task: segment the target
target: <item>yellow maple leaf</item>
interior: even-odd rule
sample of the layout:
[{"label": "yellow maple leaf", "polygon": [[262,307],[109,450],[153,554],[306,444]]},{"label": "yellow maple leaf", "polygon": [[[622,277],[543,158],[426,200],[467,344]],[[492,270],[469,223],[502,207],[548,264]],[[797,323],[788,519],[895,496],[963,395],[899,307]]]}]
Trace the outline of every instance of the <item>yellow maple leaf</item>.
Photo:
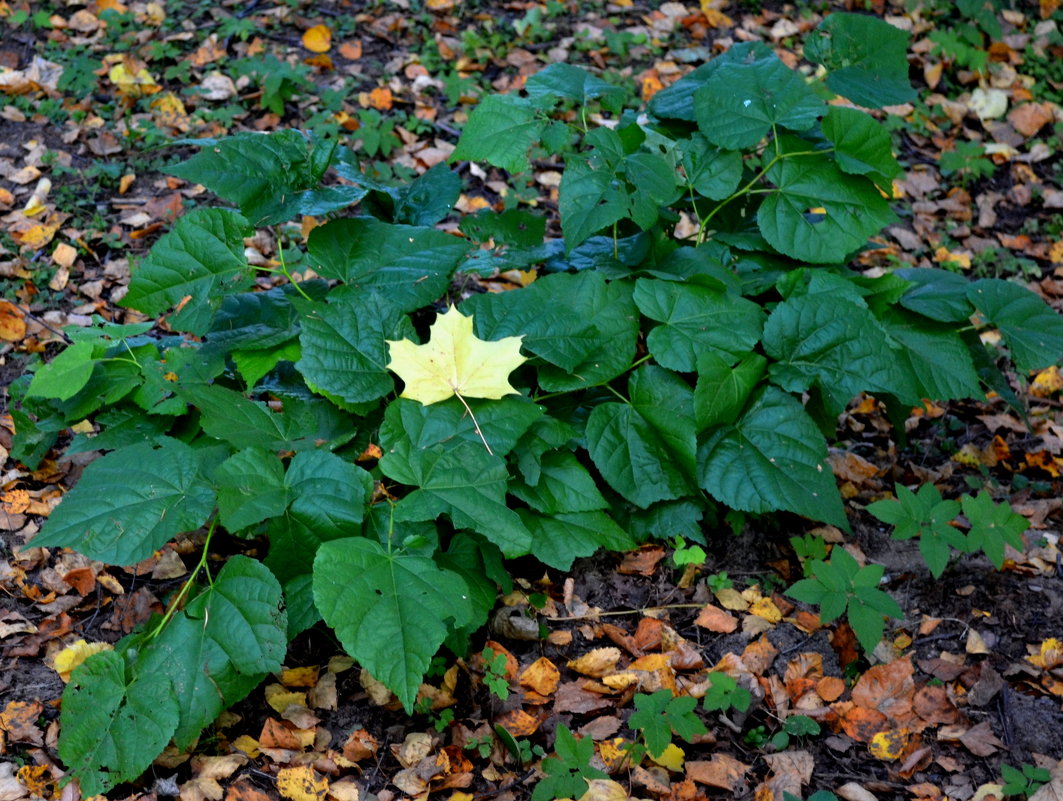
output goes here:
[{"label": "yellow maple leaf", "polygon": [[521,336],[504,338],[496,341],[481,340],[473,334],[473,318],[462,315],[454,306],[439,315],[431,327],[429,343],[417,345],[408,340],[386,341],[391,351],[387,368],[397,374],[406,384],[401,396],[429,405],[446,400],[451,397],[497,399],[510,394],[519,394],[508,382],[508,375],[527,359],[520,354]]}]

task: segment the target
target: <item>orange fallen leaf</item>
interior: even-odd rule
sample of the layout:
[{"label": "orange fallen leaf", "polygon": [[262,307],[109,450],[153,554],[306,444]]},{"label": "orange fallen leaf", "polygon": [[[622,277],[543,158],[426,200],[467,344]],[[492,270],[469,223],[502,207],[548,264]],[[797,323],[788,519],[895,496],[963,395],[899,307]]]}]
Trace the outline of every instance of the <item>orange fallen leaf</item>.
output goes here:
[{"label": "orange fallen leaf", "polygon": [[520,709],[514,709],[502,715],[496,719],[496,724],[501,726],[515,738],[526,737],[538,730],[540,721],[536,718]]},{"label": "orange fallen leaf", "polygon": [[559,682],[560,673],[557,667],[546,657],[540,657],[521,673],[519,679],[520,684],[533,690],[543,696],[551,695],[556,689]]},{"label": "orange fallen leaf", "polygon": [[361,58],[363,53],[363,46],[361,40],[351,40],[340,45],[339,50],[340,55],[349,60],[357,60]]},{"label": "orange fallen leaf", "polygon": [[625,554],[621,564],[618,569],[619,573],[627,575],[637,575],[652,576],[656,569],[658,563],[665,555],[665,549],[658,545],[647,545]]},{"label": "orange fallen leaf", "polygon": [[825,676],[818,681],[816,685],[816,692],[823,700],[829,703],[837,700],[844,693],[846,685],[844,680],[840,678],[831,676]]},{"label": "orange fallen leaf", "polygon": [[307,29],[303,34],[302,41],[304,47],[314,53],[327,53],[331,48],[331,32],[327,26],[320,24]]},{"label": "orange fallen leaf", "polygon": [[26,323],[23,315],[14,304],[6,300],[0,300],[0,340],[11,342],[21,341],[26,333]]},{"label": "orange fallen leaf", "polygon": [[369,105],[374,108],[381,111],[391,109],[393,102],[393,97],[390,89],[386,87],[379,87],[372,90],[369,94]]},{"label": "orange fallen leaf", "polygon": [[709,603],[701,611],[695,621],[695,625],[717,633],[730,633],[736,630],[738,626],[738,620],[731,614]]}]

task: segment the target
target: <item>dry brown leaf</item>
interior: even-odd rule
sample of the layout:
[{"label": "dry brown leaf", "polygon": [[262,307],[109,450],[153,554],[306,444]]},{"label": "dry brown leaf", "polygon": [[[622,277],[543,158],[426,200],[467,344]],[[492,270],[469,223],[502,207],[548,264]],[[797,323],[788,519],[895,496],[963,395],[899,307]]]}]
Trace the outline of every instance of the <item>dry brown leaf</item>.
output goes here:
[{"label": "dry brown leaf", "polygon": [[687,761],[686,766],[687,777],[695,782],[737,793],[743,792],[745,783],[745,776],[751,767],[725,754],[715,754],[711,760],[705,761]]},{"label": "dry brown leaf", "polygon": [[965,732],[959,737],[960,742],[973,754],[982,757],[986,757],[1005,747],[993,732],[989,721],[983,721]]},{"label": "dry brown leaf", "polygon": [[730,633],[736,630],[738,626],[738,620],[731,614],[709,603],[701,611],[695,620],[695,624],[701,627],[717,633]]}]

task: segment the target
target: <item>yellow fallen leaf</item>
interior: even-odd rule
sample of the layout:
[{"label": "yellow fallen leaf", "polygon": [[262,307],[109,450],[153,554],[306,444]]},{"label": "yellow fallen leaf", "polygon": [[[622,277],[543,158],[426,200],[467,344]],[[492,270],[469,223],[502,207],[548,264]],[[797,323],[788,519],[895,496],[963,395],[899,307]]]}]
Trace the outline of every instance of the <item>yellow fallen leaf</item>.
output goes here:
[{"label": "yellow fallen leaf", "polygon": [[621,656],[620,649],[612,646],[594,649],[575,660],[569,661],[566,666],[578,673],[593,677],[601,677],[614,672]]},{"label": "yellow fallen leaf", "polygon": [[138,69],[130,69],[126,62],[122,61],[113,65],[109,71],[108,77],[122,95],[132,98],[140,97],[162,91],[160,87],[145,66]]},{"label": "yellow fallen leaf", "polygon": [[652,761],[670,771],[675,772],[682,772],[685,759],[685,754],[683,750],[673,743],[669,743],[661,755],[657,756],[650,755]]},{"label": "yellow fallen leaf", "polygon": [[628,801],[629,796],[624,786],[615,781],[607,779],[592,779],[587,781],[588,789],[577,801]]},{"label": "yellow fallen leaf", "polygon": [[283,686],[276,684],[269,684],[265,690],[265,696],[267,704],[280,714],[291,704],[305,706],[306,702],[306,692],[287,691]]},{"label": "yellow fallen leaf", "polygon": [[104,650],[113,650],[113,646],[109,643],[101,642],[88,643],[85,639],[81,639],[56,653],[52,666],[64,683],[69,682],[71,673],[89,657]]},{"label": "yellow fallen leaf", "polygon": [[302,40],[303,46],[308,50],[314,53],[327,53],[331,48],[331,31],[323,23],[310,28],[303,33]]},{"label": "yellow fallen leaf", "polygon": [[508,337],[495,341],[480,340],[473,334],[473,318],[462,315],[454,306],[439,316],[430,328],[430,341],[419,346],[408,340],[387,341],[391,357],[387,367],[398,375],[406,384],[402,396],[428,405],[445,400],[453,396],[498,399],[509,394],[518,394],[508,382],[508,374],[527,359],[519,353],[522,337]]},{"label": "yellow fallen leaf", "polygon": [[293,801],[320,801],[326,797],[329,787],[327,779],[318,776],[312,767],[308,765],[284,768],[278,771],[276,785],[281,795]]},{"label": "yellow fallen leaf", "polygon": [[872,738],[869,744],[869,752],[878,759],[886,761],[894,761],[900,757],[908,741],[908,732],[900,728],[876,733]]}]

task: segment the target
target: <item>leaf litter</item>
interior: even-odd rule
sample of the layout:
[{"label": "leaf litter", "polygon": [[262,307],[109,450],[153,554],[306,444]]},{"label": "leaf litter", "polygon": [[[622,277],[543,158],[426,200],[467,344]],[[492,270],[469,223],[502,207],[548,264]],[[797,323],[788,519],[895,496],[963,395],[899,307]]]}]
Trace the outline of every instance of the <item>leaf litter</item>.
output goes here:
[{"label": "leaf litter", "polygon": [[[569,573],[523,577],[513,607],[547,633],[541,642],[499,632],[478,658],[452,660],[418,691],[418,713],[410,718],[371,675],[307,636],[290,650],[294,664],[221,719],[193,756],[173,751],[156,760],[154,785],[127,786],[127,797],[346,799],[524,797],[563,725],[594,744],[589,768],[613,775],[587,781],[586,801],[630,796],[695,800],[717,790],[772,799],[831,787],[844,797],[982,798],[1000,775],[985,764],[1032,762],[1052,772],[1035,801],[1063,796],[1061,589],[1058,545],[1063,434],[1057,418],[1062,381],[1052,368],[1033,377],[1024,420],[999,400],[919,409],[904,424],[909,443],[929,444],[937,462],[915,461],[870,397],[847,408],[831,464],[847,498],[869,503],[884,498],[890,484],[932,481],[952,497],[985,479],[1011,488],[1013,505],[1032,522],[1024,556],[1005,546],[1003,574],[963,562],[937,583],[907,570],[912,558],[866,516],[853,522],[862,557],[887,566],[886,588],[907,595],[906,617],[874,654],[878,664],[858,674],[852,632],[845,623],[827,626],[771,589],[771,577],[798,578],[801,564],[786,538],[767,530],[720,534],[719,551],[694,573],[728,570],[736,588],[679,587],[663,547],[578,561]],[[87,324],[93,314],[124,323],[138,321],[114,305],[124,294],[130,264],[203,188],[163,175],[131,143],[275,128],[324,113],[385,167],[420,173],[448,158],[472,100],[488,80],[495,90],[516,89],[545,64],[570,58],[619,69],[645,99],[689,70],[699,50],[757,37],[787,49],[818,21],[783,8],[747,9],[745,5],[616,2],[604,14],[571,3],[559,18],[535,16],[535,5],[506,4],[501,17],[514,33],[493,42],[477,4],[429,0],[424,20],[398,8],[255,6],[176,34],[161,4],[104,2],[59,8],[36,28],[14,21],[36,11],[27,4],[0,4],[0,23],[18,29],[35,52],[0,49],[0,91],[8,101],[0,115],[0,272],[5,298],[0,304],[1,384],[18,375],[28,353],[51,352],[65,324]],[[891,263],[1026,277],[1058,311],[1063,300],[1063,238],[1053,219],[1063,205],[1058,169],[1060,77],[1034,66],[1060,54],[1058,4],[1043,1],[1029,18],[1004,10],[986,51],[997,66],[987,86],[962,51],[934,42],[935,19],[891,6],[874,8],[914,34],[911,59],[927,85],[921,100],[894,110],[906,121],[899,140],[910,170],[892,186],[915,212],[860,258],[869,276]],[[202,545],[202,536],[187,535],[129,569],[80,563],[57,551],[24,547],[92,455],[55,453],[31,473],[8,459],[0,491],[0,584],[8,603],[0,615],[0,756],[0,799],[62,798],[55,702],[78,659],[149,620]],[[703,700],[716,671],[751,691],[751,712],[701,713],[710,730],[663,764],[624,759],[640,734],[628,725],[635,698],[663,690]],[[508,188],[500,175],[475,168],[457,209],[467,213],[491,206]],[[766,736],[796,714],[815,720],[824,732],[772,754]],[[548,210],[558,203],[554,164],[537,165],[531,190]],[[280,252],[269,234],[250,240],[247,257],[270,265]],[[476,282],[489,292],[523,286],[528,276],[504,275]],[[358,90],[331,108],[324,94],[340,76]],[[7,459],[15,423],[0,417],[0,455]],[[424,30],[453,71],[431,68]],[[51,60],[57,46],[77,50],[70,60]],[[577,42],[588,34],[599,46],[582,51]],[[481,656],[504,656],[498,672]]]}]

